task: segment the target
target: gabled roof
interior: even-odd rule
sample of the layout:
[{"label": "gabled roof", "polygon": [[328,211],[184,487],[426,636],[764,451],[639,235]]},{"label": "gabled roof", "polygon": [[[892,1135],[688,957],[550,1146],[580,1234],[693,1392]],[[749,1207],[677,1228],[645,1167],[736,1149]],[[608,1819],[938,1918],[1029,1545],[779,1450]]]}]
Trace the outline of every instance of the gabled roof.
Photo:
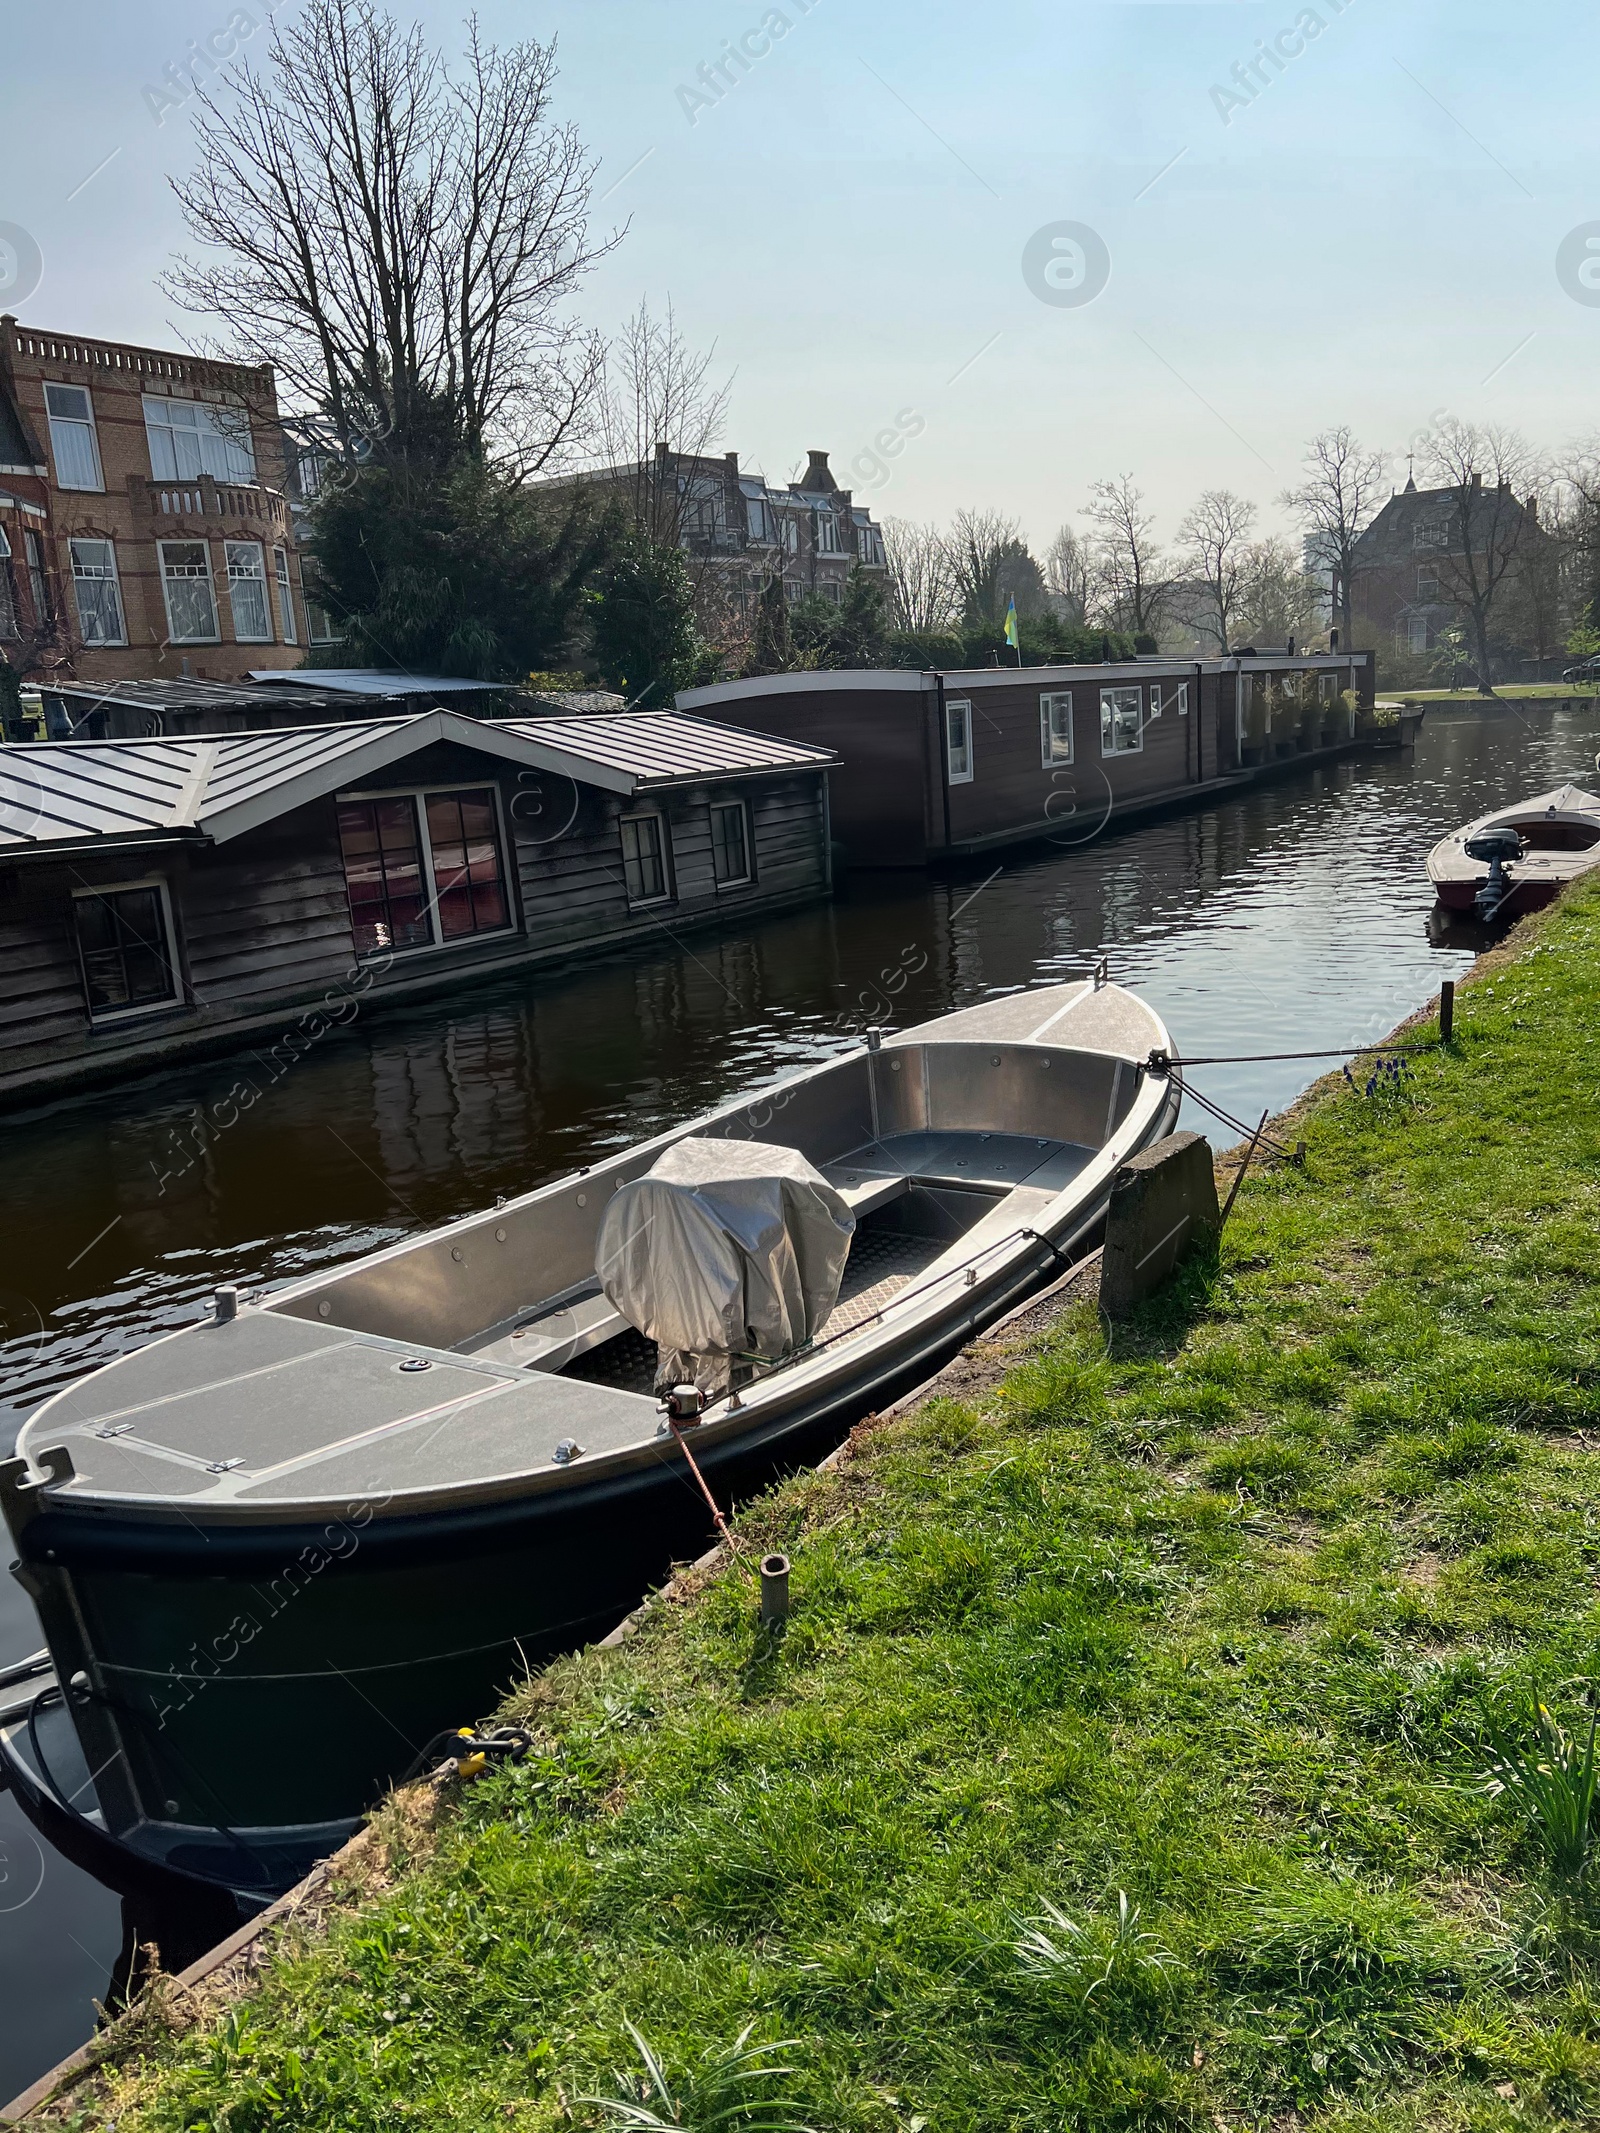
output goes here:
[{"label": "gabled roof", "polygon": [[715,777],[734,778],[789,768],[822,770],[838,760],[829,752],[665,714],[626,714],[602,718],[483,721],[436,709],[399,719],[203,738],[17,744],[0,747],[0,852],[59,852],[184,838],[223,843],[308,802],[368,780],[438,741],[449,741],[527,768],[550,771],[627,796]]}]

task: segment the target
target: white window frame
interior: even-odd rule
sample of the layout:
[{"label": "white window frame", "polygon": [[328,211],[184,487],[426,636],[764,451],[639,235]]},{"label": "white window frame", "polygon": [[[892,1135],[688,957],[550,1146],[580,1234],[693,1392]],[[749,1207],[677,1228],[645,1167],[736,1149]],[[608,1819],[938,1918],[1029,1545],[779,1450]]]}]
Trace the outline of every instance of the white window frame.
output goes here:
[{"label": "white window frame", "polygon": [[[152,480],[195,482],[205,473],[225,485],[256,486],[259,480],[249,413],[242,404],[178,398],[172,395],[143,394],[142,403]],[[195,437],[198,464],[193,473],[184,473],[177,466],[176,436],[181,433]],[[157,469],[156,431],[166,431],[175,470],[171,474]],[[200,419],[193,423],[177,423],[161,417],[168,408],[193,411]],[[209,456],[216,464],[207,464],[207,444],[214,447]]]},{"label": "white window frame", "polygon": [[[79,493],[105,493],[103,462],[99,449],[96,420],[91,389],[67,381],[51,380],[44,383],[47,428],[50,432],[50,448],[55,470],[55,485],[58,489]],[[71,482],[62,478],[60,456],[57,446],[55,430],[57,421],[85,427],[88,432],[90,453],[93,460],[96,478],[91,483]],[[81,393],[88,416],[58,416],[50,406],[51,392]]]},{"label": "white window frame", "polygon": [[[1144,723],[1144,694],[1142,685],[1135,683],[1103,687],[1100,692],[1101,756],[1105,758],[1142,752]],[[1127,696],[1134,697],[1137,714],[1135,736],[1131,744],[1117,746],[1117,707],[1111,699]]]},{"label": "white window frame", "polygon": [[[1075,758],[1075,741],[1073,695],[1071,691],[1040,692],[1039,700],[1041,755],[1041,767],[1050,769],[1062,764],[1072,764]],[[1065,751],[1059,747],[1060,737],[1055,729],[1054,714],[1059,706],[1064,706],[1066,713]]]},{"label": "white window frame", "polygon": [[[120,578],[114,540],[95,536],[68,537],[68,558],[72,574],[74,603],[77,613],[80,637],[87,649],[118,646],[125,647],[128,643],[125,609],[120,588]],[[110,583],[120,633],[114,637],[91,637],[87,629],[79,589],[80,582]],[[92,545],[103,549],[109,562],[107,577],[97,579],[90,570],[80,574],[78,567],[78,549]]]},{"label": "white window frame", "polygon": [[1409,655],[1426,655],[1427,649],[1428,624],[1426,616],[1418,615],[1407,616],[1407,640],[1406,649]]},{"label": "white window frame", "polygon": [[[213,561],[208,540],[166,540],[156,542],[158,564],[168,631],[168,642],[174,645],[221,643],[220,624]],[[206,582],[212,619],[212,629],[209,635],[178,635],[174,625],[166,556],[168,549],[200,547],[206,558]],[[200,582],[195,580],[171,582]]]},{"label": "white window frame", "polygon": [[276,544],[273,549],[273,574],[278,593],[279,617],[282,640],[286,645],[297,645],[299,641],[288,550]]},{"label": "white window frame", "polygon": [[165,954],[172,990],[166,997],[117,1009],[95,1009],[90,1002],[87,973],[83,966],[82,949],[75,915],[73,925],[74,948],[78,952],[85,1010],[91,1026],[98,1028],[168,1012],[187,1003],[183,980],[179,967],[170,886],[165,876],[150,875],[136,879],[89,885],[71,890],[72,903],[153,888],[157,890],[164,937]]},{"label": "white window frame", "polygon": [[[947,784],[954,785],[972,782],[974,769],[973,724],[973,705],[970,698],[946,699],[944,710],[944,726]],[[955,739],[953,713],[962,713],[963,741],[958,745]]]},{"label": "white window frame", "polygon": [[[660,810],[634,809],[618,815],[619,854],[622,858],[624,891],[629,910],[652,909],[676,902],[670,831],[666,816]],[[660,855],[663,889],[659,895],[635,899],[627,889],[627,857],[624,847],[623,831],[626,824],[653,820],[657,825],[660,838]]]},{"label": "white window frame", "polygon": [[[415,786],[364,788],[335,793],[334,804],[404,799],[411,802],[417,825],[419,862],[423,866],[427,890],[426,909],[432,939],[401,948],[373,949],[365,953],[410,958],[464,947],[478,941],[503,939],[522,930],[515,893],[515,848],[509,832],[503,797],[498,779],[491,776]],[[487,788],[493,794],[498,844],[503,867],[507,920],[504,926],[446,939],[439,918],[439,890],[425,802],[428,798],[463,791],[478,791]]]},{"label": "white window frame", "polygon": [[[752,886],[755,880],[754,863],[753,829],[748,804],[740,799],[716,801],[709,803],[708,813],[712,820],[712,841],[713,885],[717,892]],[[743,829],[743,845],[745,857],[745,873],[722,881],[715,876],[716,856],[715,819],[717,813],[735,811],[740,815]]]},{"label": "white window frame", "polygon": [[[224,540],[224,560],[234,641],[238,643],[274,643],[275,637],[265,549],[261,542]],[[239,611],[234,589],[238,583],[251,583],[260,585],[263,628],[261,632],[247,635],[239,626]],[[242,554],[254,556],[259,574],[236,571],[235,557]]]}]

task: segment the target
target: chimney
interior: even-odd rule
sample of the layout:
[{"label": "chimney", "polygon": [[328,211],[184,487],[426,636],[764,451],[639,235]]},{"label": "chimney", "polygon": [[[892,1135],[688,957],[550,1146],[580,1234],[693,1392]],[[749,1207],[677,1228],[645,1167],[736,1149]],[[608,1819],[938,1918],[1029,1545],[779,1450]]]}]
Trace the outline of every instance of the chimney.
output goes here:
[{"label": "chimney", "polygon": [[804,476],[798,486],[803,490],[830,492],[836,490],[837,484],[830,471],[827,451],[808,450],[808,461]]},{"label": "chimney", "polygon": [[1475,471],[1471,474],[1470,485],[1473,494],[1478,494],[1482,488],[1482,472]]},{"label": "chimney", "polygon": [[1530,495],[1526,501],[1526,514],[1531,521],[1537,524],[1538,520],[1539,503],[1536,495]]}]

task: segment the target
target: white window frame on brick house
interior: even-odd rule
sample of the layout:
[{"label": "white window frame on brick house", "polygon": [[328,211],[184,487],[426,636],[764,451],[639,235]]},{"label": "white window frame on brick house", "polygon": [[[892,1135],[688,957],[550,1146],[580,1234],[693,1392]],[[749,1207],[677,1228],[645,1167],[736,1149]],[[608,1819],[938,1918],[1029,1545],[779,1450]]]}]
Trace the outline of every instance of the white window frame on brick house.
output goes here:
[{"label": "white window frame on brick house", "polygon": [[21,634],[15,581],[12,565],[12,550],[9,537],[4,527],[0,525],[0,638],[17,639]]},{"label": "white window frame on brick house", "polygon": [[1041,751],[1041,767],[1049,768],[1074,762],[1073,697],[1071,691],[1041,692],[1039,699]]},{"label": "white window frame on brick house", "polygon": [[[80,635],[86,648],[126,646],[128,641],[114,542],[107,538],[69,537],[69,550]],[[106,598],[98,593],[85,602],[84,586],[109,586],[109,605],[116,630],[115,636],[102,631]],[[90,557],[89,550],[102,551],[98,557]]]},{"label": "white window frame on brick house", "polygon": [[970,699],[955,698],[945,700],[945,735],[947,783],[953,785],[972,782],[974,772],[973,707]]},{"label": "white window frame on brick house", "polygon": [[[88,387],[56,381],[45,381],[44,392],[52,455],[55,467],[55,485],[58,489],[89,493],[104,493],[104,479],[92,399]],[[78,453],[86,453],[87,464],[64,468],[63,459],[71,462]],[[69,478],[69,474],[90,473],[90,479]]]},{"label": "white window frame on brick house", "polygon": [[1406,618],[1406,651],[1413,656],[1425,655],[1428,649],[1429,626],[1426,615],[1413,614]]},{"label": "white window frame on brick house", "polygon": [[[264,547],[256,542],[224,541],[224,554],[234,641],[241,643],[270,643],[275,642]],[[242,625],[241,609],[246,610],[245,617],[253,626],[248,628]]]},{"label": "white window frame on brick house", "polygon": [[282,640],[286,645],[297,645],[299,640],[288,551],[280,546],[273,548],[273,573],[278,593],[279,615]]},{"label": "white window frame on brick house", "polygon": [[1102,688],[1100,692],[1102,758],[1143,751],[1143,691],[1141,685],[1123,685]]},{"label": "white window frame on brick house", "polygon": [[[168,629],[168,641],[174,645],[217,643],[221,641],[215,588],[209,542],[203,541],[157,541],[157,550]],[[178,586],[197,586],[204,585],[210,620],[210,633],[179,632],[173,611],[173,587]],[[198,550],[204,558],[204,576],[191,574],[198,568],[193,563],[173,564],[169,562],[169,552]]]},{"label": "white window frame on brick house", "polygon": [[143,396],[143,410],[152,476],[157,481],[196,481],[202,473],[235,485],[257,485],[258,477],[248,413],[245,407],[147,394]]},{"label": "white window frame on brick house", "polygon": [[[618,826],[625,892],[630,909],[646,908],[676,901],[669,825],[661,813],[653,810],[632,812],[619,816]],[[655,834],[655,852],[640,856],[638,833],[647,825],[653,826]],[[661,884],[660,890],[649,890],[643,870],[647,860],[658,868]],[[636,833],[630,841],[629,830]]]}]

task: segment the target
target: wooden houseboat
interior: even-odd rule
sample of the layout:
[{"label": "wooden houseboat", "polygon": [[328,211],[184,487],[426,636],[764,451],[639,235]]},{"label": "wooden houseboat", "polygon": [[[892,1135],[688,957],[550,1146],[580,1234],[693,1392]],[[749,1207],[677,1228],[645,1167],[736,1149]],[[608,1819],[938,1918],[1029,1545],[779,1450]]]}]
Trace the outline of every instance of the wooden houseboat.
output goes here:
[{"label": "wooden houseboat", "polygon": [[252,1044],[264,1059],[286,1061],[370,1003],[435,991],[480,976],[654,937],[660,929],[729,922],[827,894],[831,885],[826,750],[664,713],[483,722],[446,709],[409,717],[218,737],[23,744],[0,747],[0,1102],[149,1068],[180,1054]]}]

